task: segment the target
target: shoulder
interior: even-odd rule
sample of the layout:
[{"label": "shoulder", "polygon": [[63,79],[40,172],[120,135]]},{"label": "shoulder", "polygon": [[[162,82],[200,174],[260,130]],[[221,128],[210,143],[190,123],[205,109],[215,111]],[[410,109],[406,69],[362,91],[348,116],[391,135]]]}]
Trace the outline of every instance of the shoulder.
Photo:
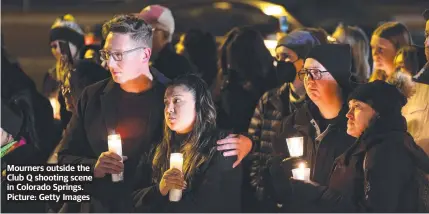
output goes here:
[{"label": "shoulder", "polygon": [[[371,140],[374,145],[368,150],[367,154],[367,158],[369,161],[391,163],[397,162],[396,163],[400,162],[404,163],[410,161],[406,146],[405,145],[408,135],[404,132],[390,132],[383,135],[377,137]],[[396,167],[400,167],[397,164]]]},{"label": "shoulder", "polygon": [[264,105],[266,105],[270,99],[272,99],[274,97],[279,96],[278,94],[278,90],[279,92],[280,88],[275,88],[273,89],[272,89],[264,93],[260,99],[260,102]]},{"label": "shoulder", "polygon": [[109,82],[114,81],[110,78],[106,78],[108,79],[105,79],[90,85],[85,88],[83,93],[87,96],[90,97],[95,96],[93,95],[101,94],[108,84],[114,84],[113,82],[111,83]]}]

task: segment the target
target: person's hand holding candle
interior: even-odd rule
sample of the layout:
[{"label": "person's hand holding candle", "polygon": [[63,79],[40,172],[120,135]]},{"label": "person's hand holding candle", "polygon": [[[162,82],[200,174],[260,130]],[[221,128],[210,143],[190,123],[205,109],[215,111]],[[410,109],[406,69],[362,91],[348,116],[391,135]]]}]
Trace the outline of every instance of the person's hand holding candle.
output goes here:
[{"label": "person's hand holding candle", "polygon": [[183,174],[179,169],[175,168],[171,168],[164,173],[160,183],[159,186],[160,193],[164,196],[166,196],[170,190],[175,189],[182,189],[180,190],[186,189],[187,185],[186,180],[185,182]]},{"label": "person's hand holding candle", "polygon": [[124,156],[123,158],[114,152],[110,151],[106,152],[103,152],[99,157],[95,165],[94,170],[94,177],[97,178],[102,178],[107,174],[117,174],[121,173],[124,169],[124,165],[122,161],[127,159]]},{"label": "person's hand holding candle", "polygon": [[293,178],[297,180],[309,181],[310,179],[310,168],[307,168],[306,164],[303,162],[301,163],[300,163],[298,168],[292,169]]}]

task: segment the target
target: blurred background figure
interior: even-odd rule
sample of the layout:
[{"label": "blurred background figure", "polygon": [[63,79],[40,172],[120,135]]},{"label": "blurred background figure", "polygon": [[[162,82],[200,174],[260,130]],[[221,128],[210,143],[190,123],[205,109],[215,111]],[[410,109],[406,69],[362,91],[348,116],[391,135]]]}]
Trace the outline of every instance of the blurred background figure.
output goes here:
[{"label": "blurred background figure", "polygon": [[405,46],[399,50],[395,58],[395,66],[398,72],[388,80],[396,82],[399,81],[403,82],[408,86],[405,88],[413,94],[408,100],[407,104],[402,109],[402,115],[406,118],[408,131],[413,137],[417,145],[418,145],[429,155],[429,133],[426,131],[429,126],[429,85],[421,83],[415,82],[412,79],[424,64],[425,60],[423,50],[415,46]]},{"label": "blurred background figure", "polygon": [[[60,139],[61,135],[61,131],[55,128],[53,118],[53,111],[49,101],[37,91],[34,82],[14,63],[10,62],[7,57],[6,50],[2,48],[1,75],[2,80],[1,89],[1,128],[2,134],[1,151],[2,173],[8,164],[44,164]],[[5,183],[2,175],[2,212],[46,212],[46,204],[43,202],[17,202],[6,201],[6,197],[5,193],[6,189]]]},{"label": "blurred background figure", "polygon": [[149,5],[142,10],[137,16],[143,19],[146,23],[150,24],[153,28],[153,36],[152,51],[151,60],[152,66],[156,68],[168,78],[173,79],[183,74],[189,73],[193,73],[193,68],[191,64],[186,57],[178,55],[175,51],[172,42],[173,35],[175,30],[175,23],[173,15],[171,11],[167,8],[160,5]]},{"label": "blurred background figure", "polygon": [[257,102],[264,92],[276,86],[274,68],[273,64],[274,60],[269,51],[264,44],[263,39],[260,33],[248,27],[241,27],[243,28],[233,29],[233,36],[227,43],[225,49],[224,56],[220,55],[220,60],[224,60],[220,65],[226,65],[226,70],[223,71],[226,75],[223,83],[221,95],[221,106],[228,116],[227,118],[219,118],[219,125],[226,129],[231,129],[239,133],[246,132],[247,130]]},{"label": "blurred background figure", "polygon": [[305,28],[300,28],[300,30],[310,32],[312,36],[316,38],[320,44],[326,44],[330,43],[328,39],[329,35],[323,28],[319,28],[303,27]]},{"label": "blurred background figure", "polygon": [[332,35],[332,37],[335,41],[335,43],[344,44],[349,44],[352,49],[353,60],[352,69],[352,74],[359,83],[366,83],[370,76],[371,70],[370,72],[369,58],[370,52],[369,41],[364,31],[356,26],[346,26],[342,24],[339,24]]},{"label": "blurred background figure", "polygon": [[394,57],[396,56],[396,52],[402,47],[406,45],[412,45],[412,40],[411,36],[406,26],[398,22],[388,22],[381,25],[376,29],[374,31],[372,35],[370,45],[372,50],[373,68],[373,73],[372,73],[369,81],[380,80],[385,80],[393,74],[395,70],[394,63]]},{"label": "blurred background figure", "polygon": [[[66,73],[71,70],[73,65],[70,65],[70,62],[75,62],[82,58],[82,52],[84,48],[84,35],[82,30],[72,15],[66,14],[56,19],[50,30],[50,45],[52,54],[56,61],[55,66],[46,73],[43,82],[43,88],[42,93],[49,99],[54,110],[54,118],[59,121],[61,120],[61,124],[65,129],[65,125],[70,120],[71,114],[67,112],[63,98],[60,92],[60,86],[62,81],[64,81]],[[60,48],[60,43],[64,43],[69,46],[70,53],[72,59],[66,59]]]},{"label": "blurred background figure", "polygon": [[204,32],[198,29],[190,29],[184,34],[180,37],[180,41],[176,45],[176,50],[177,54],[182,55],[187,57],[196,68],[195,69],[200,75],[205,82],[211,87],[216,78],[217,70],[217,45],[214,36],[208,32]]}]

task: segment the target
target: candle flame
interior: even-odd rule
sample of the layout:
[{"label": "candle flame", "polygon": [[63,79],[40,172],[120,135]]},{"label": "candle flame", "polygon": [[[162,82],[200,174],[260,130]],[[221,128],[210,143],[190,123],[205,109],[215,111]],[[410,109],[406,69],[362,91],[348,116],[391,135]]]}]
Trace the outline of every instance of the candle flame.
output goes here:
[{"label": "candle flame", "polygon": [[299,168],[305,168],[306,166],[306,164],[304,163],[300,163],[299,166]]}]

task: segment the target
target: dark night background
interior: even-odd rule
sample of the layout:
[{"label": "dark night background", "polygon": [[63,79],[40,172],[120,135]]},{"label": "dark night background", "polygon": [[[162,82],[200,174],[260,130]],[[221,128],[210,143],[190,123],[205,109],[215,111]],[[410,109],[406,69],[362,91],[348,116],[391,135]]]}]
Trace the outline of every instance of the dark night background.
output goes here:
[{"label": "dark night background", "polygon": [[[109,19],[115,14],[128,13],[137,13],[146,6],[152,4],[160,4],[168,7],[172,10],[176,23],[176,37],[191,27],[201,28],[214,34],[219,38],[234,26],[247,25],[254,25],[265,35],[275,32],[278,28],[278,22],[276,18],[264,14],[260,9],[241,3],[237,0],[121,0],[1,0],[2,7],[1,28],[5,44],[10,54],[17,57],[23,68],[35,81],[40,88],[43,74],[55,63],[50,52],[48,37],[49,30],[56,17],[66,13],[70,13],[75,16],[77,22],[85,29],[93,25]],[[423,40],[425,23],[421,15],[425,8],[429,8],[429,0],[271,0],[267,1],[281,5],[303,26],[316,27],[322,27],[330,33],[340,21],[346,24],[361,26],[370,35],[372,31],[380,22],[394,20],[400,21],[408,26],[413,35],[415,44],[423,45]],[[228,9],[219,9],[214,6],[220,2],[230,2],[232,7]],[[291,23],[291,28],[295,27]]]}]

